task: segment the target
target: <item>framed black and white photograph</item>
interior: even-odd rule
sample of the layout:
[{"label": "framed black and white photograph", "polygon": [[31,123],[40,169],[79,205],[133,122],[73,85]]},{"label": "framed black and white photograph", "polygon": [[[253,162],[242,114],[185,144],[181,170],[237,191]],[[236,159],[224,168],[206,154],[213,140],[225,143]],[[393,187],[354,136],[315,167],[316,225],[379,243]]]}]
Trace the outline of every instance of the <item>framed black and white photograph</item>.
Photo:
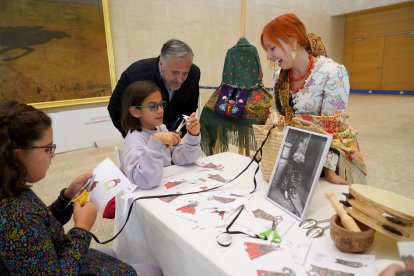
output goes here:
[{"label": "framed black and white photograph", "polygon": [[286,211],[298,220],[302,220],[307,210],[311,200],[314,189],[319,180],[322,169],[331,143],[332,137],[328,135],[321,134],[297,128],[287,126],[284,131],[284,136],[280,147],[269,183],[269,189],[266,195],[266,198]]}]

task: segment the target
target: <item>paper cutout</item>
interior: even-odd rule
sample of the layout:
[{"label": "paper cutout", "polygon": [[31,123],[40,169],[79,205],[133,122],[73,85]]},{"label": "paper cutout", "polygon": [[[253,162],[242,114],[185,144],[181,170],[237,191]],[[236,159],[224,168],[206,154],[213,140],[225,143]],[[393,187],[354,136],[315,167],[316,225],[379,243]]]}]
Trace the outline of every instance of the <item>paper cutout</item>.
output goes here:
[{"label": "paper cutout", "polygon": [[201,163],[200,165],[201,167],[206,168],[218,170],[221,170],[225,167],[221,164],[215,164],[211,162],[207,163]]},{"label": "paper cutout", "polygon": [[350,273],[337,270],[331,269],[325,267],[321,267],[313,265],[310,266],[312,266],[311,270],[310,270],[306,272],[310,275],[316,275],[335,276],[352,276],[356,275],[354,273]]},{"label": "paper cutout", "polygon": [[212,179],[213,179],[220,182],[225,183],[227,182],[226,179],[221,176],[222,175],[216,174],[209,174],[209,178]]},{"label": "paper cutout", "polygon": [[335,262],[336,263],[351,267],[355,268],[359,268],[364,266],[361,262],[353,261],[348,261],[343,259],[339,259],[337,258]]},{"label": "paper cutout", "polygon": [[265,220],[272,221],[276,218],[275,217],[264,211],[260,209],[257,209],[253,211],[254,216],[257,218],[263,219]]},{"label": "paper cutout", "polygon": [[159,198],[159,199],[164,202],[169,203],[176,199],[178,196],[167,196],[169,197],[165,197]]},{"label": "paper cutout", "polygon": [[375,257],[374,255],[360,254],[356,255],[339,252],[333,249],[326,249],[322,252],[319,252],[317,248],[312,248],[306,261],[306,271],[311,275],[317,273],[317,275],[338,275],[342,276],[355,275],[374,275]]},{"label": "paper cutout", "polygon": [[195,202],[191,203],[187,205],[180,207],[175,210],[180,211],[184,213],[193,214],[193,216],[196,212],[196,208],[198,204],[198,202]]},{"label": "paper cutout", "polygon": [[184,180],[180,180],[182,181],[178,181],[168,182],[165,184],[164,185],[165,188],[169,189],[174,187],[178,185],[187,182]]},{"label": "paper cutout", "polygon": [[97,206],[98,210],[103,209],[109,201],[111,199],[123,190],[127,190],[131,191],[135,190],[137,186],[131,183],[115,164],[108,158],[107,158],[97,165],[93,171],[93,173],[95,176],[95,182],[91,185],[90,200]]},{"label": "paper cutout", "polygon": [[249,256],[250,259],[252,260],[272,252],[278,250],[278,247],[271,244],[263,244],[248,242],[244,242],[245,250]]},{"label": "paper cutout", "polygon": [[296,276],[296,274],[292,269],[285,267],[282,270],[282,272],[269,271],[261,270],[257,270],[257,276]]}]

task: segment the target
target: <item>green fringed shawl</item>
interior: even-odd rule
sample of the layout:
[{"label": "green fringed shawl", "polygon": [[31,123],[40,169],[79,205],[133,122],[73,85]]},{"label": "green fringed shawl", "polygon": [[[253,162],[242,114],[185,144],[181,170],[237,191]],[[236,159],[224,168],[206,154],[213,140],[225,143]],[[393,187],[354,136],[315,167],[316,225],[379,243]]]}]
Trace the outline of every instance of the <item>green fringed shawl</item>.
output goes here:
[{"label": "green fringed shawl", "polygon": [[[201,145],[202,149],[206,155],[211,155],[218,138],[221,144],[220,152],[228,151],[228,145],[231,144],[248,148],[256,149],[256,144],[253,133],[252,124],[264,124],[269,116],[272,103],[272,97],[262,84],[262,73],[259,56],[255,47],[250,44],[245,38],[241,38],[238,43],[227,51],[224,65],[221,85],[212,95],[204,107],[200,118],[201,128]],[[240,89],[245,89],[249,91],[247,101],[242,113],[238,119],[215,113],[215,106],[223,86],[229,86]]]}]

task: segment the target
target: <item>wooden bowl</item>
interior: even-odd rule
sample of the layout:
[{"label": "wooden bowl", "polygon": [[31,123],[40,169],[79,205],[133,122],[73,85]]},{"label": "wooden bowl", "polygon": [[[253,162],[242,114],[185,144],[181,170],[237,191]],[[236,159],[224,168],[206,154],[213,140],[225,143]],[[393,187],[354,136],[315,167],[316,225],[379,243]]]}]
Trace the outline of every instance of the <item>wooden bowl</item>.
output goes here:
[{"label": "wooden bowl", "polygon": [[350,253],[362,253],[368,250],[371,246],[374,240],[375,230],[367,226],[356,220],[355,220],[362,232],[357,232],[351,231],[343,227],[339,216],[336,214],[330,218],[330,235],[336,246],[341,252]]}]

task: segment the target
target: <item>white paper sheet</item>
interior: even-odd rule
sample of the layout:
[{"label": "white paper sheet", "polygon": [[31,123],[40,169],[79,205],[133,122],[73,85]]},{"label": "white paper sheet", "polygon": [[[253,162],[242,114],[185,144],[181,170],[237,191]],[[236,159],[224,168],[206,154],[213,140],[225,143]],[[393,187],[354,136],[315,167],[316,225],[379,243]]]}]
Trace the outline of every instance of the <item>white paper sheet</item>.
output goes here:
[{"label": "white paper sheet", "polygon": [[91,192],[90,196],[92,202],[97,206],[99,210],[103,209],[109,201],[111,199],[123,190],[128,190],[133,191],[137,186],[130,183],[130,182],[118,167],[108,158],[107,158],[96,166],[92,173],[95,175],[95,180],[97,183],[95,187]]}]

